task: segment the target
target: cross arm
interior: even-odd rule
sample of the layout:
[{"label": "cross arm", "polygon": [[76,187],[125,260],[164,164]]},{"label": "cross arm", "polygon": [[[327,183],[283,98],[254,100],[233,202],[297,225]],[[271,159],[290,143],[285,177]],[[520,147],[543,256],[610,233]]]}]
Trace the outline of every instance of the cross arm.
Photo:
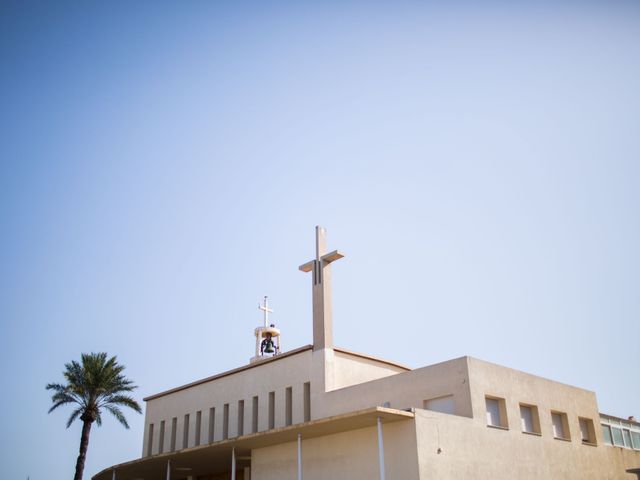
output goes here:
[{"label": "cross arm", "polygon": [[322,256],[321,259],[325,264],[328,264],[340,259],[344,257],[344,254],[338,251],[339,250],[335,250]]},{"label": "cross arm", "polygon": [[[344,254],[337,250],[335,250],[320,257],[320,259],[323,263],[325,265],[329,264],[344,257]],[[300,266],[299,265],[299,270],[303,272],[308,272],[312,271],[315,260],[312,260]]]},{"label": "cross arm", "polygon": [[308,272],[312,271],[313,267],[314,260],[312,260],[308,262],[300,266],[299,265],[299,270],[303,272]]}]

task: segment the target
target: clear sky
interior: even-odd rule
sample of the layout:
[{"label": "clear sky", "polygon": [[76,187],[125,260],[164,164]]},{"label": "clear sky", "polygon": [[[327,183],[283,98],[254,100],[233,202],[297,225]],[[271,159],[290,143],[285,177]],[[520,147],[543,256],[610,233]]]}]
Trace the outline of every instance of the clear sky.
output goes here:
[{"label": "clear sky", "polygon": [[[640,5],[635,2],[196,2],[45,2],[4,0],[0,5],[0,363],[2,377],[0,450],[3,478],[71,479],[80,438],[80,423],[65,431],[69,409],[46,414],[51,402],[45,383],[62,380],[63,364],[93,350],[116,354],[138,386],[137,398],[245,364],[253,353],[252,329],[260,323],[259,300],[269,294],[286,349],[311,343],[311,279],[296,268],[314,255],[314,225],[327,227],[330,249],[339,248],[348,255],[334,266],[335,344],[418,367],[466,354],[596,391],[601,411],[619,416],[640,415],[640,127]],[[144,417],[130,412],[131,431],[110,418],[92,432],[85,479],[110,465],[141,456]]]}]

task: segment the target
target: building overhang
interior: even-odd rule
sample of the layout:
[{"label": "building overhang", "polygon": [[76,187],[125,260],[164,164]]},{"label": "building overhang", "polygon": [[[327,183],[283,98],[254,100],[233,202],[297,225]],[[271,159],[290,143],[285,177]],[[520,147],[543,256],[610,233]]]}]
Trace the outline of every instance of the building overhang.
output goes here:
[{"label": "building overhang", "polygon": [[168,461],[171,461],[172,478],[178,479],[184,477],[211,474],[217,474],[229,471],[232,451],[235,448],[237,458],[241,459],[249,457],[251,450],[289,442],[295,442],[300,434],[303,440],[364,428],[375,426],[379,417],[384,424],[414,418],[413,412],[381,407],[373,407],[367,409],[260,432],[168,453],[158,454],[119,464],[105,469],[91,478],[95,480],[112,480],[114,469],[118,480],[145,480],[165,478]]},{"label": "building overhang", "polygon": [[640,479],[640,468],[634,468],[630,469],[627,469],[626,472],[630,474],[635,474],[638,479]]}]

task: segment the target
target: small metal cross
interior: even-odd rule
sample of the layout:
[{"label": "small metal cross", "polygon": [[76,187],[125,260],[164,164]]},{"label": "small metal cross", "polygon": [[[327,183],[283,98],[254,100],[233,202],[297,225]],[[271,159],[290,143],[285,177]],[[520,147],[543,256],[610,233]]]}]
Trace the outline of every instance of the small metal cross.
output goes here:
[{"label": "small metal cross", "polygon": [[268,317],[269,313],[273,313],[274,312],[272,309],[268,308],[268,298],[266,295],[264,298],[264,305],[259,305],[258,309],[264,311],[264,325],[265,327],[269,327],[269,322]]}]

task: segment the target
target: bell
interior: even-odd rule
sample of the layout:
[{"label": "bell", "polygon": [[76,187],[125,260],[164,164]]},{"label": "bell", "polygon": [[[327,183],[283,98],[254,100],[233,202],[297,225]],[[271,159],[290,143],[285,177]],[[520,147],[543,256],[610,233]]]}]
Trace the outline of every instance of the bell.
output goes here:
[{"label": "bell", "polygon": [[274,353],[275,349],[274,351],[273,343],[272,342],[268,342],[265,347],[264,352],[267,353]]}]

